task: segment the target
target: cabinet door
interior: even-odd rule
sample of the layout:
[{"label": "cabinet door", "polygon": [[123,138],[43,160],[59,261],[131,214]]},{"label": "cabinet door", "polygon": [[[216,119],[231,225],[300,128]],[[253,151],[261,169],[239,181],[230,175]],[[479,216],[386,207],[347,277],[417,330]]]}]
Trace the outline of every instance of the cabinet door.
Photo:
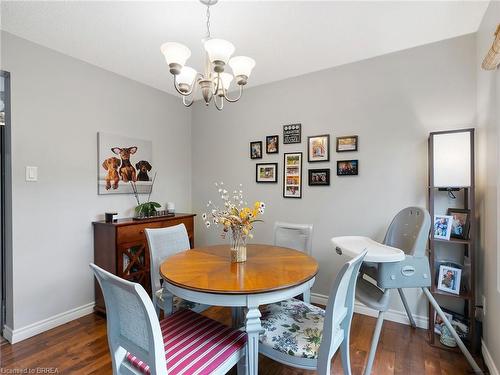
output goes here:
[{"label": "cabinet door", "polygon": [[150,279],[150,261],[148,249],[145,241],[138,241],[136,242],[132,242],[120,244],[117,247],[117,275],[127,280],[141,284],[149,294],[151,294]]}]

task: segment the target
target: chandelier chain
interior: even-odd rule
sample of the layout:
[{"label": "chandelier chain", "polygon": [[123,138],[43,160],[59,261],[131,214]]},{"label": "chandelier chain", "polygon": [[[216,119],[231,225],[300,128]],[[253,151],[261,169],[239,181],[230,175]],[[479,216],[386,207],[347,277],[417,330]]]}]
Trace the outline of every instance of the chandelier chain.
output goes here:
[{"label": "chandelier chain", "polygon": [[207,30],[207,34],[206,38],[207,40],[211,38],[210,27],[210,4],[207,5],[206,17],[207,19],[206,24]]}]

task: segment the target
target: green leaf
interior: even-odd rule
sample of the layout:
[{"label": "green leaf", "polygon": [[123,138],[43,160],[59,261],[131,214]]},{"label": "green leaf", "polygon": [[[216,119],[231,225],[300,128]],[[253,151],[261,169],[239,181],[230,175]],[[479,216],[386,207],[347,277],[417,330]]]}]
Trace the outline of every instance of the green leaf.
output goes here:
[{"label": "green leaf", "polygon": [[150,202],[151,205],[156,208],[160,208],[161,206],[162,205],[156,202]]}]

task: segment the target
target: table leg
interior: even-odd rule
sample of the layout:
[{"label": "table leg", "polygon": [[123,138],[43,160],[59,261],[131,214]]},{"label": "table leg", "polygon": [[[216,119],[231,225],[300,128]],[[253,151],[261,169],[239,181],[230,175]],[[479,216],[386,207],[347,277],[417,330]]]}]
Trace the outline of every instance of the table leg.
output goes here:
[{"label": "table leg", "polygon": [[166,317],[172,314],[173,312],[173,299],[174,295],[164,287],[163,286],[162,293],[163,305],[164,317]]},{"label": "table leg", "polygon": [[241,307],[232,307],[232,327],[236,329],[238,329],[243,326],[242,319],[243,308]]},{"label": "table leg", "polygon": [[247,371],[249,375],[258,375],[258,365],[259,343],[259,334],[261,333],[262,329],[260,318],[261,316],[258,306],[249,306],[246,315],[246,322],[245,326],[247,334],[248,339],[247,344],[247,360],[248,366]]}]

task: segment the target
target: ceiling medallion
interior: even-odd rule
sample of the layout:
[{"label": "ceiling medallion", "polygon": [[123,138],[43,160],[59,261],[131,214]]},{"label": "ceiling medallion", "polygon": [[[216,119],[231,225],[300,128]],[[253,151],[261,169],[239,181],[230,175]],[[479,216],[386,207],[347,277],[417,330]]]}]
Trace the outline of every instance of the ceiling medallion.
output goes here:
[{"label": "ceiling medallion", "polygon": [[[203,74],[190,67],[185,65],[187,60],[191,55],[189,48],[178,42],[168,42],[161,45],[161,50],[174,77],[174,86],[177,92],[182,95],[184,106],[189,107],[194,103],[194,95],[199,87],[203,98],[207,107],[213,99],[216,109],[223,110],[224,101],[235,102],[241,98],[243,87],[247,82],[251,72],[255,65],[255,61],[251,57],[241,56],[231,57],[235,50],[234,45],[226,40],[211,37],[210,30],[210,6],[215,5],[218,0],[199,0],[207,7],[206,16],[207,35],[203,40],[205,52],[205,66]],[[230,98],[227,93],[233,78],[239,88],[239,94],[234,98]],[[231,66],[232,74],[226,72],[227,65]]]}]

